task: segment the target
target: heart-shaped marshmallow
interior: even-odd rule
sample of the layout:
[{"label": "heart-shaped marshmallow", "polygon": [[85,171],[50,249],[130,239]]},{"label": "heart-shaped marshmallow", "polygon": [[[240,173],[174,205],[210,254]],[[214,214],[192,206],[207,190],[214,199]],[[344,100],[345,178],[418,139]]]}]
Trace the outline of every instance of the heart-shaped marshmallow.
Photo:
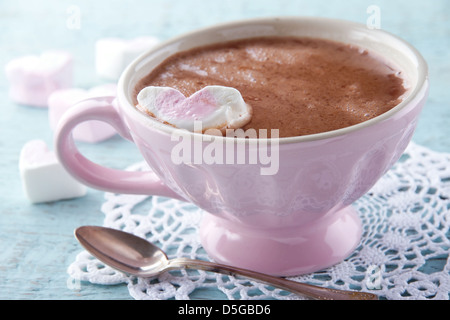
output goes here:
[{"label": "heart-shaped marshmallow", "polygon": [[242,127],[248,123],[251,119],[252,113],[252,108],[243,99],[239,91],[234,88],[219,86],[208,86],[198,91],[187,98],[179,91],[173,88],[149,86],[141,90],[137,97],[138,103],[137,108],[142,111],[154,117],[175,127],[192,131],[196,131],[195,122],[201,121],[201,128],[203,132],[209,129],[218,129],[223,132],[226,129],[237,129]]},{"label": "heart-shaped marshmallow", "polygon": [[159,43],[159,39],[149,36],[144,37],[138,37],[133,39],[109,38],[97,39],[95,52],[96,66],[96,73],[103,78],[113,80],[117,80],[125,68],[136,58],[141,54]]},{"label": "heart-shaped marshmallow", "polygon": [[[49,120],[50,128],[54,131],[63,114],[76,103],[88,98],[104,96],[116,96],[117,86],[116,84],[106,84],[86,90],[78,88],[59,90],[51,94],[48,100],[49,112]],[[100,121],[91,120],[82,123],[73,129],[73,136],[75,140],[91,143],[99,142],[107,139],[115,135],[116,131],[109,125]]]},{"label": "heart-shaped marshmallow", "polygon": [[47,51],[38,56],[30,55],[17,58],[10,61],[5,68],[6,76],[10,83],[10,96],[13,101],[22,104],[39,107],[47,107],[47,101],[50,94],[57,90],[68,88],[72,86],[73,78],[73,60],[72,55],[64,51]]},{"label": "heart-shaped marshmallow", "polygon": [[19,167],[23,188],[26,195],[30,202],[35,203],[50,202],[65,199],[69,199],[83,196],[87,193],[87,188],[70,176],[58,161],[56,155],[48,149],[44,141],[40,140],[32,140],[25,144],[21,151],[19,163]]}]

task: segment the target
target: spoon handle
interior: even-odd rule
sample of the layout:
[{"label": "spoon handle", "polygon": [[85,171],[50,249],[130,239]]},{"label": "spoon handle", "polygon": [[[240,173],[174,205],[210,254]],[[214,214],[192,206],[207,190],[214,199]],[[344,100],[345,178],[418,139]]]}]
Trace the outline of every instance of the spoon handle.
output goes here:
[{"label": "spoon handle", "polygon": [[272,276],[253,271],[210,262],[201,260],[196,260],[184,258],[177,258],[169,261],[168,268],[169,270],[176,269],[192,269],[201,270],[229,275],[234,276],[238,275],[253,279],[263,283],[277,287],[284,290],[314,299],[327,300],[378,300],[377,296],[373,294],[364,292],[350,291],[332,289],[328,288],[324,288],[308,284],[292,281],[284,278]]}]

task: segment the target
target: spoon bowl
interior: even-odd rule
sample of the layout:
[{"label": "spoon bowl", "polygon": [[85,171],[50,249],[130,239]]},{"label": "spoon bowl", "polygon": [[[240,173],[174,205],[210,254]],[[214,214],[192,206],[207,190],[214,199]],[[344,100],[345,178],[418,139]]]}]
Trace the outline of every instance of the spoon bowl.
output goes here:
[{"label": "spoon bowl", "polygon": [[96,226],[83,226],[75,229],[75,236],[82,246],[95,257],[107,265],[122,272],[140,277],[154,277],[164,272],[176,269],[196,269],[236,276],[240,275],[287,291],[314,299],[331,300],[378,300],[377,296],[371,293],[352,291],[339,290],[314,286],[264,274],[245,269],[214,263],[207,261],[182,258],[168,259],[167,255],[158,247],[144,239],[129,233],[114,229]]}]

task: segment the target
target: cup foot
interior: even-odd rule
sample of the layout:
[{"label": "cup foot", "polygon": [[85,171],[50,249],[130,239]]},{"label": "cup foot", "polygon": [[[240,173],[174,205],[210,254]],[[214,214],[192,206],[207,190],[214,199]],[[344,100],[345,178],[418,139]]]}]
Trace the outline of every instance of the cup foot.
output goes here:
[{"label": "cup foot", "polygon": [[300,228],[289,227],[273,229],[261,228],[262,229],[252,228],[227,221],[207,213],[201,225],[200,234],[202,244],[209,256],[216,262],[277,276],[292,276],[316,272],[340,262],[349,256],[359,244],[362,231],[361,223],[356,211],[350,206],[339,211]]}]

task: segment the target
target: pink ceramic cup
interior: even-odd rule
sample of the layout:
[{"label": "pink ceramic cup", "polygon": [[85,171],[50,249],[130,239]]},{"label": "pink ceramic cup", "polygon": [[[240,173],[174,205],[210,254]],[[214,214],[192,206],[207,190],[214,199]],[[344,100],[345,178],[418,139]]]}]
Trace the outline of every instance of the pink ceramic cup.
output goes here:
[{"label": "pink ceramic cup", "polygon": [[[186,34],[161,44],[138,58],[125,70],[119,81],[117,99],[109,97],[86,100],[69,110],[60,122],[56,135],[56,152],[61,162],[74,177],[91,187],[111,192],[154,195],[170,197],[193,203],[206,211],[200,232],[202,244],[212,259],[218,262],[280,276],[288,276],[314,272],[333,265],[348,257],[360,242],[362,227],[356,211],[351,207],[352,203],[366,193],[399,158],[409,143],[428,93],[427,63],[412,46],[395,36],[380,30],[372,30],[363,25],[350,22],[318,18],[300,18],[266,18],[242,21],[215,26]],[[278,166],[276,174],[261,175],[261,164],[237,163],[228,164],[197,162],[192,159],[192,163],[173,161],[172,153],[183,138],[206,148],[212,141],[223,144],[223,153],[245,149],[246,153],[262,148],[261,139],[214,137],[205,142],[205,135],[179,131],[140,113],[134,106],[134,86],[169,55],[198,46],[236,39],[272,35],[313,37],[330,39],[361,46],[382,55],[400,68],[407,77],[411,89],[403,102],[387,113],[366,122],[343,129],[306,136],[279,139],[277,148]],[[134,142],[151,168],[151,172],[131,172],[109,169],[89,161],[77,150],[70,133],[76,125],[86,120],[99,120],[109,123],[124,137]],[[277,146],[273,140],[263,140],[270,146]]]}]

